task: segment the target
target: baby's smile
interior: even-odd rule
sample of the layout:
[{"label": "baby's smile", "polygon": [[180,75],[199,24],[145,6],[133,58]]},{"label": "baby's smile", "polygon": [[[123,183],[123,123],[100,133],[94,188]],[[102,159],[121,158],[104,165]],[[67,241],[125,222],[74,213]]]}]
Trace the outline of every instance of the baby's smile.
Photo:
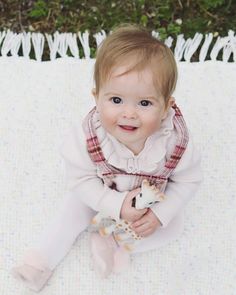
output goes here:
[{"label": "baby's smile", "polygon": [[122,130],[130,132],[134,131],[139,127],[134,126],[126,125],[118,125]]}]

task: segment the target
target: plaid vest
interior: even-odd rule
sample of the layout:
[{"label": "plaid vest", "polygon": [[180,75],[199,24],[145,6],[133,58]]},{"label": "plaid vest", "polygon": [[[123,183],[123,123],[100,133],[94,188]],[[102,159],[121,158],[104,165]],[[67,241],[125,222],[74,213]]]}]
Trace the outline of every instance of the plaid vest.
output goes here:
[{"label": "plaid vest", "polygon": [[85,118],[83,122],[83,128],[86,136],[87,142],[87,149],[91,159],[96,165],[102,176],[103,182],[107,185],[113,189],[116,189],[116,185],[115,180],[116,176],[121,175],[126,175],[130,177],[134,177],[134,185],[133,189],[140,187],[143,179],[147,179],[151,185],[152,184],[158,187],[160,191],[164,192],[166,186],[169,178],[172,173],[180,160],[187,146],[189,138],[188,130],[180,109],[179,109],[176,104],[172,108],[174,109],[175,113],[173,120],[174,127],[177,132],[177,139],[173,150],[170,157],[166,161],[156,174],[151,175],[147,173],[128,173],[125,171],[117,168],[108,163],[104,156],[97,137],[95,129],[93,125],[93,118],[96,108],[94,107],[88,114]]}]

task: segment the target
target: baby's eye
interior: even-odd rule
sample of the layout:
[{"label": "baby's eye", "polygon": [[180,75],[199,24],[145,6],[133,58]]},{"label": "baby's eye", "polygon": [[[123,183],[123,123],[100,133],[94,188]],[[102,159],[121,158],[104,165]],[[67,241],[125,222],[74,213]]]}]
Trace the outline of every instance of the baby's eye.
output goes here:
[{"label": "baby's eye", "polygon": [[151,101],[147,100],[141,100],[140,103],[140,105],[145,107],[148,106],[152,105]]},{"label": "baby's eye", "polygon": [[118,97],[112,97],[111,99],[114,104],[120,104],[122,101],[122,99]]}]

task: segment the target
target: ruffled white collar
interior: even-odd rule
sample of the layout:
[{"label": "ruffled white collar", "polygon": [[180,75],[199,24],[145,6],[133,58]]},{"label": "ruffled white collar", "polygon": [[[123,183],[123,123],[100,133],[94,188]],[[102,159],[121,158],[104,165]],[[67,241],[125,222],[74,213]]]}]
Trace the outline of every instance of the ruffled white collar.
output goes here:
[{"label": "ruffled white collar", "polygon": [[173,118],[175,114],[174,108],[170,108],[167,114],[167,116],[162,122],[160,129],[149,137],[146,141],[143,149],[138,155],[134,155],[132,151],[125,146],[104,130],[99,119],[99,114],[95,112],[93,120],[99,142],[104,155],[107,160],[109,164],[120,169],[125,170],[130,173],[145,172],[150,172],[156,169],[157,165],[165,156],[167,152],[166,145],[167,147],[167,141],[171,134],[171,132],[174,128],[173,122]]}]

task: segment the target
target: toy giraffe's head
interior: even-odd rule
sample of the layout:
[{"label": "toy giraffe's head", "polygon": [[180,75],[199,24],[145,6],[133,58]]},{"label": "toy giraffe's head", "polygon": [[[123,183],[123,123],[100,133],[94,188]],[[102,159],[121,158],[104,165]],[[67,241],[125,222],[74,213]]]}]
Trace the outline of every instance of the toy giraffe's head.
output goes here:
[{"label": "toy giraffe's head", "polygon": [[143,180],[142,182],[141,191],[136,197],[135,208],[138,209],[148,208],[152,206],[154,204],[164,200],[165,197],[163,193],[161,193],[159,189],[153,185],[150,185],[148,181],[147,180]]}]

